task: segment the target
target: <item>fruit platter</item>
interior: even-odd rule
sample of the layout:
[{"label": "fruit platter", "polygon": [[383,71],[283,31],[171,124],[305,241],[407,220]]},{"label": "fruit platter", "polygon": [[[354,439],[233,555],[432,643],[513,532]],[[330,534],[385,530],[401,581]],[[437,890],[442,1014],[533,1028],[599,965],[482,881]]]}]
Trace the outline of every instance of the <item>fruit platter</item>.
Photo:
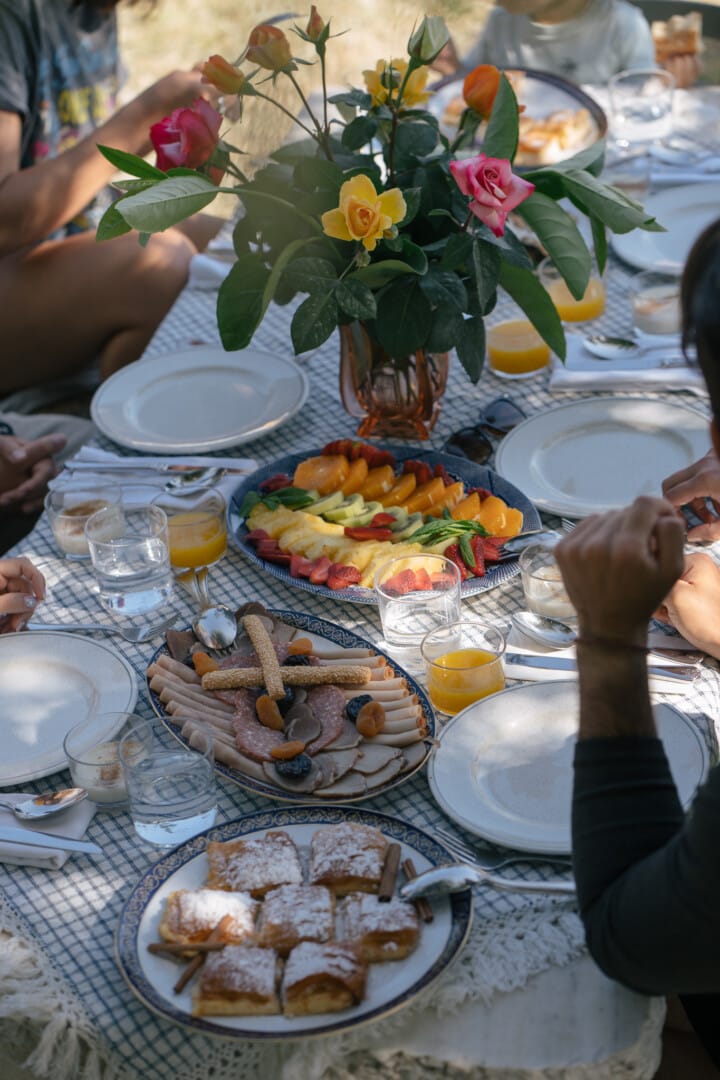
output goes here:
[{"label": "fruit platter", "polygon": [[503,553],[503,543],[517,534],[542,527],[537,510],[522,492],[491,470],[454,455],[437,452],[374,446],[345,438],[304,454],[288,455],[253,473],[236,488],[229,511],[230,532],[241,551],[259,567],[286,583],[313,592],[357,603],[376,603],[373,587],[374,572],[388,559],[420,554],[444,554],[459,566],[463,596],[471,596],[494,587],[518,573],[518,560]]}]

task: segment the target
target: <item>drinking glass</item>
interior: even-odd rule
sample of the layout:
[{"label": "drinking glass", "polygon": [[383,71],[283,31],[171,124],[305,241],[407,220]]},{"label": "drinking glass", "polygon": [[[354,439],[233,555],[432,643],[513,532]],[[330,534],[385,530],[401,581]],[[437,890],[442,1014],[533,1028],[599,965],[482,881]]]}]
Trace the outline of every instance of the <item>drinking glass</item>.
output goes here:
[{"label": "drinking glass", "polygon": [[659,68],[620,72],[611,78],[608,85],[610,104],[610,133],[621,147],[648,147],[670,135],[673,127],[673,103],[675,80],[669,71]]},{"label": "drinking glass", "polygon": [[95,512],[110,507],[119,507],[122,501],[122,492],[119,486],[111,484],[96,486],[78,483],[66,488],[49,491],[44,501],[44,505],[57,547],[68,559],[75,560],[87,559],[90,557],[87,539],[84,531],[86,522]]},{"label": "drinking glass", "polygon": [[108,507],[93,514],[86,523],[85,531],[101,603],[110,613],[131,616],[144,614],[161,606],[172,595],[173,583],[168,551],[167,517],[162,509],[152,506],[130,508]]},{"label": "drinking glass", "polygon": [[192,749],[176,742],[171,746],[164,742],[152,721],[142,720],[127,731],[120,743],[119,754],[129,797],[131,818],[136,832],[140,838],[157,847],[171,847],[181,843],[214,824],[217,811],[217,804],[212,737],[202,730],[194,731]]},{"label": "drinking glass", "polygon": [[519,560],[521,579],[527,607],[537,614],[561,620],[574,617],[576,613],[565,588],[561,573],[555,558],[553,546],[538,543],[529,545],[521,554]]},{"label": "drinking glass", "polygon": [[646,147],[634,147],[626,144],[622,145],[611,139],[607,144],[602,176],[604,182],[617,188],[636,201],[643,202],[648,193],[650,185],[651,159]]},{"label": "drinking glass", "polygon": [[378,603],[384,641],[392,655],[405,666],[415,670],[422,670],[421,641],[427,633],[438,626],[457,621],[460,617],[460,573],[458,567],[449,559],[441,555],[425,554],[393,558],[378,568],[374,580],[374,588]]},{"label": "drinking glass", "polygon": [[70,729],[63,742],[63,749],[66,756],[74,785],[88,789],[89,797],[103,810],[113,810],[126,807],[128,800],[126,784],[119,758],[119,747],[121,739],[135,725],[142,722],[137,714],[126,712],[113,712],[91,715]]},{"label": "drinking glass", "polygon": [[545,369],[550,362],[551,353],[549,347],[531,323],[523,319],[511,319],[496,324],[488,328],[486,342],[487,355],[490,370],[499,378],[511,380],[526,379]]},{"label": "drinking glass", "polygon": [[678,334],[681,328],[680,281],[678,277],[660,272],[647,270],[636,275],[630,280],[629,290],[634,326],[640,331],[647,334]]},{"label": "drinking glass", "polygon": [[591,321],[598,317],[604,312],[606,299],[605,286],[594,260],[589,281],[583,296],[579,300],[573,297],[560,273],[548,256],[539,265],[537,271],[541,282],[548,293],[563,322],[583,323]]},{"label": "drinking glass", "polygon": [[428,693],[434,709],[448,715],[453,715],[480,699],[504,689],[505,681],[502,658],[505,648],[505,636],[495,627],[478,620],[462,620],[431,630],[422,640],[421,651],[425,666]]},{"label": "drinking glass", "polygon": [[201,608],[209,606],[206,582],[208,569],[226,554],[227,542],[226,503],[221,492],[216,489],[207,489],[191,494],[174,495],[165,493],[153,500],[153,505],[162,508],[167,515],[170,562],[176,573],[176,580],[187,589]]}]

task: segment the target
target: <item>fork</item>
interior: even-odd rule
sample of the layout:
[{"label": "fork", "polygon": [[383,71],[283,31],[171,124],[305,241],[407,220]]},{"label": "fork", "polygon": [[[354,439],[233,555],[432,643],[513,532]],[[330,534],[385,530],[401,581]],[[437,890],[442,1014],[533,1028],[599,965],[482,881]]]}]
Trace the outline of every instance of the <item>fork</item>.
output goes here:
[{"label": "fork", "polygon": [[488,853],[481,856],[456,836],[440,827],[435,827],[434,831],[451,853],[469,864],[488,870],[496,870],[524,863],[535,865],[555,866],[559,868],[569,870],[571,866],[571,857],[548,855],[538,855],[519,853],[509,856],[501,854],[495,855]]},{"label": "fork", "polygon": [[177,614],[161,623],[151,626],[126,628],[97,623],[69,623],[51,624],[32,621],[27,624],[27,630],[75,632],[99,632],[109,634],[116,634],[133,643],[142,644],[163,633],[177,621]]},{"label": "fork", "polygon": [[561,520],[561,526],[564,532],[572,532],[575,528],[578,522],[564,517]]}]

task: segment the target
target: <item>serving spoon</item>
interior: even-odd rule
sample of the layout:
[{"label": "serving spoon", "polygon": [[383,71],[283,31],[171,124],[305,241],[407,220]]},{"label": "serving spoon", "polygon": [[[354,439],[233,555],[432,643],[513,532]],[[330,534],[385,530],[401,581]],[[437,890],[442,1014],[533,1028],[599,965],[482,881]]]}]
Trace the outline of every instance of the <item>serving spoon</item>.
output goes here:
[{"label": "serving spoon", "polygon": [[0,806],[10,809],[17,818],[21,820],[32,821],[41,819],[63,811],[85,799],[88,795],[88,791],[83,788],[61,789],[53,793],[45,795],[39,795],[16,804],[3,801],[0,801]]},{"label": "serving spoon", "polygon": [[207,585],[208,567],[203,567],[197,571],[191,569],[175,575],[175,580],[188,591],[201,609],[192,621],[192,628],[199,641],[208,648],[218,650],[229,648],[235,641],[238,631],[237,619],[233,610],[222,604],[214,604],[210,601]]}]

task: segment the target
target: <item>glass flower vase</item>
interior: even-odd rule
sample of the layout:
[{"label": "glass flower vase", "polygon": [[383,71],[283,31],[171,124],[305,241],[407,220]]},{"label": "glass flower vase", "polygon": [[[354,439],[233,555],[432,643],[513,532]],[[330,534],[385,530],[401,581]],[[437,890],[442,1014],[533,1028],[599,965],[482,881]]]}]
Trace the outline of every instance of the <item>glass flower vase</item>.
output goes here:
[{"label": "glass flower vase", "polygon": [[344,408],[352,416],[361,419],[356,432],[361,437],[369,437],[425,440],[436,423],[447,381],[449,360],[449,353],[429,353],[422,349],[405,356],[392,356],[370,336],[364,323],[357,321],[339,328],[341,345],[340,366],[340,393]]}]

